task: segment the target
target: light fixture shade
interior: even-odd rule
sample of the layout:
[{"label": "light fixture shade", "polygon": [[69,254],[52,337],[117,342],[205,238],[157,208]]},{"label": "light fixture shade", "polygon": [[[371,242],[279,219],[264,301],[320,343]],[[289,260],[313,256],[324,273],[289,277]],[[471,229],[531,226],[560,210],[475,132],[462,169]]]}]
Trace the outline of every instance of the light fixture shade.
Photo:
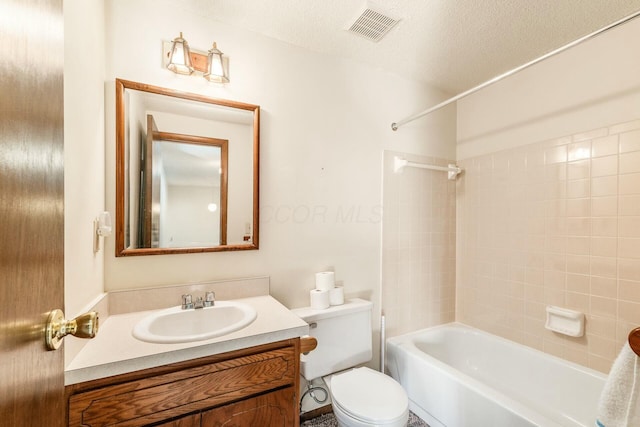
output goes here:
[{"label": "light fixture shade", "polygon": [[191,62],[190,52],[188,43],[182,36],[182,31],[179,36],[172,41],[172,46],[167,67],[170,70],[178,74],[183,74],[188,75],[194,72]]},{"label": "light fixture shade", "polygon": [[229,81],[224,65],[223,60],[223,54],[217,47],[215,41],[212,48],[208,52],[207,65],[207,69],[203,77],[209,81],[223,83],[228,83]]}]

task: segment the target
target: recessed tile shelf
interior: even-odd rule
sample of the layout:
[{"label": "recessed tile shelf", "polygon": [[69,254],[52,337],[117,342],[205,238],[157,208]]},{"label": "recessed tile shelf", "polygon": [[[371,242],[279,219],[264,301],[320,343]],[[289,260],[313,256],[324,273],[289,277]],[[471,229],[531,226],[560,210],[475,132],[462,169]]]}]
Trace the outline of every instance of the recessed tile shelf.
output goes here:
[{"label": "recessed tile shelf", "polygon": [[547,315],[545,328],[552,331],[574,337],[580,337],[584,335],[584,313],[555,306],[547,306],[546,311]]}]

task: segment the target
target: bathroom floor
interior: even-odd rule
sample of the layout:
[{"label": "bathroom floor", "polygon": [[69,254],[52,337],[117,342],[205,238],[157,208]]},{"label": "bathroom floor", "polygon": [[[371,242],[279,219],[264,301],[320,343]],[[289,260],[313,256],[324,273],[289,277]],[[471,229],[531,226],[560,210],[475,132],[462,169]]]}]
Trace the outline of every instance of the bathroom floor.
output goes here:
[{"label": "bathroom floor", "polygon": [[[328,413],[301,423],[301,427],[337,427],[337,422],[334,415],[332,413]],[[417,416],[411,412],[410,413],[407,427],[429,427],[429,425]]]}]

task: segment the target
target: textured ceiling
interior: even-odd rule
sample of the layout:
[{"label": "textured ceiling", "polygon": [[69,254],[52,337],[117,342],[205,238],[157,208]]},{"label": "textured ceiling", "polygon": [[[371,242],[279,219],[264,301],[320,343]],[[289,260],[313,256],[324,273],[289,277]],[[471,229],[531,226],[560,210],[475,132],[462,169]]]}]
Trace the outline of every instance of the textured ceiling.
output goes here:
[{"label": "textured ceiling", "polygon": [[[640,9],[640,0],[377,0],[370,2],[363,0],[179,0],[180,4],[212,19],[255,32],[316,52],[338,56],[369,64],[406,77],[423,81],[452,94],[461,92],[542,55],[628,15]],[[345,30],[367,5],[402,20],[381,40],[376,43],[350,33]]]}]

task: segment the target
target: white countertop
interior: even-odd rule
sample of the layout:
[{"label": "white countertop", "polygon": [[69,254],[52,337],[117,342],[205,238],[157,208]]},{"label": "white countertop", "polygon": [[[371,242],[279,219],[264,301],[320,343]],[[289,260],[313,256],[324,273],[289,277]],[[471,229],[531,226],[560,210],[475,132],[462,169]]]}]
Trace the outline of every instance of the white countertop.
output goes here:
[{"label": "white countertop", "polygon": [[309,331],[308,325],[270,295],[236,299],[252,306],[257,312],[257,319],[246,327],[224,336],[196,342],[169,344],[157,344],[140,341],[132,336],[131,330],[138,321],[153,311],[146,311],[111,315],[100,326],[99,331],[95,338],[87,342],[84,347],[65,369],[65,386],[82,382],[207,356],[307,335]]}]

